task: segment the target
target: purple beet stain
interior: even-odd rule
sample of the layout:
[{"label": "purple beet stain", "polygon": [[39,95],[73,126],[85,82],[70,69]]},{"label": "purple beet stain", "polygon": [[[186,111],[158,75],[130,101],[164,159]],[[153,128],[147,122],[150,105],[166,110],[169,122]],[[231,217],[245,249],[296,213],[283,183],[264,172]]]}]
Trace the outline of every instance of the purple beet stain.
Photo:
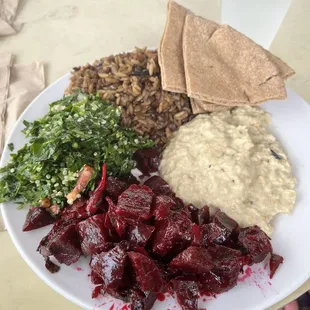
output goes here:
[{"label": "purple beet stain", "polygon": [[112,304],[112,305],[109,309],[109,310],[113,310],[114,308],[114,304]]},{"label": "purple beet stain", "polygon": [[271,287],[272,285],[272,284],[269,280],[268,283]]},{"label": "purple beet stain", "polygon": [[80,271],[84,271],[82,268],[78,267],[75,269],[80,272]]},{"label": "purple beet stain", "polygon": [[243,282],[247,279],[252,275],[252,271],[250,267],[247,267],[244,272],[244,274],[240,277],[238,279],[239,282]]},{"label": "purple beet stain", "polygon": [[158,293],[157,296],[157,300],[161,301],[161,302],[165,300],[165,295],[162,293]]}]

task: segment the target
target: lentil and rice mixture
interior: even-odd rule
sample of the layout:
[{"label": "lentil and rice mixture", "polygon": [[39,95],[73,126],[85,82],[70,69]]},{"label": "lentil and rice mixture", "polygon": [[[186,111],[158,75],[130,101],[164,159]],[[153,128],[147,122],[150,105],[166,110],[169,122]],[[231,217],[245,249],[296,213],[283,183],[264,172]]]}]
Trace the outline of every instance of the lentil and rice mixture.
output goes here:
[{"label": "lentil and rice mixture", "polygon": [[69,87],[66,92],[70,93],[76,90],[80,90],[87,93],[99,93],[103,99],[110,103],[121,107],[122,119],[122,125],[132,128],[140,135],[151,138],[159,147],[164,147],[173,132],[183,124],[189,121],[193,116],[188,97],[184,94],[169,92],[163,90],[161,84],[160,68],[158,62],[158,55],[156,50],[141,49],[137,48],[132,52],[110,56],[95,61],[92,65],[88,64],[84,66],[74,68],[72,74]]}]

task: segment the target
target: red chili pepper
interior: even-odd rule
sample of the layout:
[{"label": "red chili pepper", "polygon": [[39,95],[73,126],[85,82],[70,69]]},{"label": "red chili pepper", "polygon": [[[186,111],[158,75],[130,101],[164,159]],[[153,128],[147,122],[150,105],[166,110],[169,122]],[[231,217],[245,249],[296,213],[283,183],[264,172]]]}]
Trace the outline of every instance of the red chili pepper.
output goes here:
[{"label": "red chili pepper", "polygon": [[97,211],[98,208],[98,204],[101,200],[106,187],[106,164],[105,162],[102,166],[102,176],[99,184],[90,197],[88,201],[86,206],[86,210],[89,216],[94,215]]}]

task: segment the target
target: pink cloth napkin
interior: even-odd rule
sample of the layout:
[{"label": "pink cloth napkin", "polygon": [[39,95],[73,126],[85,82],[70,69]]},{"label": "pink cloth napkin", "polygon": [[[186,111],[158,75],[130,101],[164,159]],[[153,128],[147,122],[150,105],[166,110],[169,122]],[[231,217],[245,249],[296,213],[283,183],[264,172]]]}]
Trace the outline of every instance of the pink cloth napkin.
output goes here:
[{"label": "pink cloth napkin", "polygon": [[14,21],[17,11],[18,5],[20,0],[0,0],[0,36],[4,36],[13,35],[17,33],[21,29],[22,25],[14,23]]},{"label": "pink cloth napkin", "polygon": [[[45,85],[44,67],[42,62],[36,61],[28,65],[14,64],[13,61],[13,56],[10,54],[0,54],[0,156],[1,156],[6,140],[11,132],[16,122],[16,121],[24,110],[39,93],[44,89]],[[0,215],[0,231],[5,229]]]}]

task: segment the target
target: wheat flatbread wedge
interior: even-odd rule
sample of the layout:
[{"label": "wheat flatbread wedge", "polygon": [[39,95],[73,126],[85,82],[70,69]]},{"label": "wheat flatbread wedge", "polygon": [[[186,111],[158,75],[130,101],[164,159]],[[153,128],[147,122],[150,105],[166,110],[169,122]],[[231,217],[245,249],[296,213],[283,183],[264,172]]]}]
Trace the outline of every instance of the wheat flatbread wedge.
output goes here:
[{"label": "wheat flatbread wedge", "polygon": [[222,105],[211,103],[197,99],[191,98],[190,101],[192,109],[193,114],[198,114],[208,112],[212,112],[221,111],[230,108],[230,107]]},{"label": "wheat flatbread wedge", "polygon": [[165,29],[160,44],[158,53],[159,57],[159,63],[161,68],[162,86],[164,90],[182,93],[186,93],[186,85],[184,68],[183,51],[182,46],[183,28],[185,23],[185,19],[188,14],[192,14],[190,11],[173,1],[169,1],[168,6],[167,19]]},{"label": "wheat flatbread wedge", "polygon": [[286,95],[284,83],[280,75],[280,71],[277,67],[267,55],[264,49],[242,34],[226,25],[219,27],[210,38],[209,22],[199,17],[188,15],[186,18],[183,36],[183,44],[184,66],[185,70],[188,96],[193,98],[217,104],[233,106],[248,104],[257,104],[272,99],[284,99]]},{"label": "wheat flatbread wedge", "polygon": [[279,71],[280,76],[285,80],[294,75],[295,73],[296,72],[283,61],[278,57],[274,55],[267,50],[265,50],[265,51],[267,55],[278,69]]}]

